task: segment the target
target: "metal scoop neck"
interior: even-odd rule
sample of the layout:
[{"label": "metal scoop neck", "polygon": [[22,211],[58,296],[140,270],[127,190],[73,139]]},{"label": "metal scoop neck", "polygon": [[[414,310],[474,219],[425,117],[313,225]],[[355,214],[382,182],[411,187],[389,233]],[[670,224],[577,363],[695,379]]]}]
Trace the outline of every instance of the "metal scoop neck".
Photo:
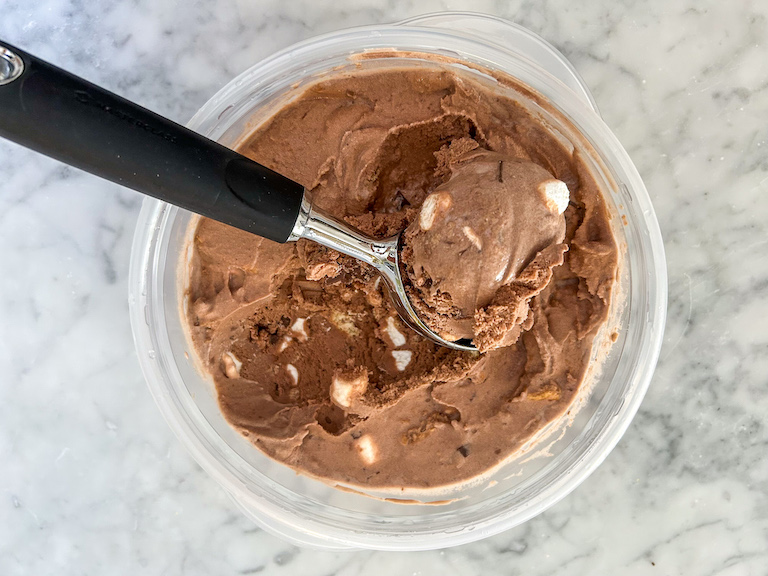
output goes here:
[{"label": "metal scoop neck", "polygon": [[298,217],[288,241],[293,241],[304,238],[352,257],[373,267],[384,280],[389,292],[389,297],[400,317],[410,328],[431,341],[448,348],[464,351],[478,351],[470,340],[448,341],[431,329],[418,315],[411,303],[403,282],[400,265],[401,233],[385,239],[374,239],[354,229],[344,222],[311,205],[305,196],[302,202]]}]

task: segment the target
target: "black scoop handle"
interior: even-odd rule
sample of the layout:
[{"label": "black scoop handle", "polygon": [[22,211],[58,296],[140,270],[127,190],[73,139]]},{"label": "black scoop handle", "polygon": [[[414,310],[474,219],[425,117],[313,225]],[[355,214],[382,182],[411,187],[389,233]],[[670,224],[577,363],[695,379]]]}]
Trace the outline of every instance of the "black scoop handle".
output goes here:
[{"label": "black scoop handle", "polygon": [[304,188],[299,184],[209,139],[121,97],[26,53],[0,40],[0,136],[85,171],[188,210],[278,242],[286,242],[299,214]]}]

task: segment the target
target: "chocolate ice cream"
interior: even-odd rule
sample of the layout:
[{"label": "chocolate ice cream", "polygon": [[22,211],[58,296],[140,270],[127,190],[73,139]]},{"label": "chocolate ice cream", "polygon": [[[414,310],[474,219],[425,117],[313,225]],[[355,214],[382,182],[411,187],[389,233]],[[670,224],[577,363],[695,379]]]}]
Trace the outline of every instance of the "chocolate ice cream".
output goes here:
[{"label": "chocolate ice cream", "polygon": [[[460,311],[445,328],[455,335],[472,334],[488,353],[454,351],[431,343],[405,327],[393,309],[376,274],[363,264],[307,241],[280,245],[203,218],[196,225],[188,291],[188,323],[197,352],[216,384],[221,410],[229,422],[266,454],[305,474],[348,486],[397,490],[440,488],[477,478],[501,463],[546,424],[566,411],[583,381],[598,330],[606,320],[616,275],[618,254],[601,191],[586,164],[509,94],[529,96],[527,89],[510,86],[506,94],[447,67],[415,65],[411,68],[365,68],[332,74],[305,89],[239,145],[240,152],[305,185],[315,205],[371,235],[385,238],[408,228],[410,278],[426,303],[439,295],[419,278],[444,281],[451,305]],[[464,242],[453,269],[435,246],[418,246],[426,199],[435,198],[434,227],[442,241]],[[479,183],[477,208],[451,230],[439,220],[443,194],[449,194],[457,207],[475,201],[462,195],[465,181]],[[563,216],[514,190],[536,190],[549,181],[564,183],[571,197]],[[478,243],[486,255],[473,260]]]},{"label": "chocolate ice cream", "polygon": [[[541,251],[563,242],[565,234],[565,220],[562,214],[568,205],[569,195],[566,185],[540,166],[532,162],[481,149],[475,140],[467,138],[458,140],[437,153],[439,165],[445,165],[450,178],[428,195],[420,208],[419,215],[405,230],[401,257],[408,281],[407,290],[414,306],[428,326],[447,340],[474,339],[480,351],[484,352],[494,347],[513,344],[519,334],[514,328],[527,317],[527,306],[533,294],[529,294],[520,305],[524,308],[512,318],[505,312],[504,332],[489,327],[488,315],[500,316],[500,308],[489,308],[500,288],[513,282]],[[567,250],[566,244],[552,249],[555,254]]]}]

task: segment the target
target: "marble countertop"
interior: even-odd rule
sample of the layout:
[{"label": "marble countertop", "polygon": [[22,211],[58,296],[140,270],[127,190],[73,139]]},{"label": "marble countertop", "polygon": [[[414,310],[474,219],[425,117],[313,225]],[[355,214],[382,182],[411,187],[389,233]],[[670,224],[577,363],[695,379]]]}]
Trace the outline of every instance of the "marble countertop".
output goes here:
[{"label": "marble countertop", "polygon": [[527,524],[480,542],[448,550],[419,553],[331,553],[296,548],[255,528],[181,447],[160,416],[143,381],[133,349],[127,309],[127,273],[131,240],[141,197],[3,141],[0,150],[0,574],[231,574],[349,576],[360,574],[533,575],[612,574],[758,575],[768,567],[768,90],[768,3],[708,0],[573,3],[567,0],[493,2],[489,0],[398,2],[338,0],[332,3],[234,0],[109,0],[4,0],[0,37],[176,120],[185,121],[225,82],[271,52],[316,34],[353,25],[387,22],[443,8],[483,11],[504,16],[542,35],[565,53],[591,88],[602,114],[632,156],[651,193],[665,240],[670,281],[668,326],[659,365],[644,404],[622,441],[597,471],[566,499]]}]

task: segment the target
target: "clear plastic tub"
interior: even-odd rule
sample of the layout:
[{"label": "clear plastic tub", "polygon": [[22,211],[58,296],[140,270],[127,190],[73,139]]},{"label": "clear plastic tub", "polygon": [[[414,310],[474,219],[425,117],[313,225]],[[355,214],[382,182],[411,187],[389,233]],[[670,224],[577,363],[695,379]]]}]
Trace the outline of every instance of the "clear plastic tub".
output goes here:
[{"label": "clear plastic tub", "polygon": [[[443,55],[512,75],[542,94],[584,135],[599,157],[594,167],[605,181],[616,236],[623,252],[620,298],[615,299],[612,322],[619,327],[619,338],[577,401],[580,408],[570,422],[563,419],[549,427],[559,431],[547,438],[547,457],[531,458],[536,446],[498,470],[482,484],[466,486],[451,496],[459,499],[445,505],[403,505],[341,490],[302,476],[269,459],[229,426],[219,411],[212,382],[199,371],[195,354],[187,339],[182,314],[184,285],[178,280],[186,265],[190,213],[151,199],[144,202],[135,233],[130,270],[130,313],[138,356],[148,385],[166,421],[200,465],[227,490],[241,509],[260,526],[295,543],[329,549],[362,548],[396,550],[419,550],[448,547],[480,539],[527,521],[567,495],[598,466],[622,436],[643,399],[658,357],[666,313],[666,268],[659,228],[645,187],[625,151],[599,117],[588,90],[565,59],[554,48],[530,32],[498,18],[466,13],[441,13],[390,25],[343,30],[299,43],[259,63],[224,87],[190,120],[189,127],[230,146],[301,89],[300,85],[334,68],[350,65],[349,56],[366,50],[388,48]],[[546,118],[557,129],[558,119]]]}]

